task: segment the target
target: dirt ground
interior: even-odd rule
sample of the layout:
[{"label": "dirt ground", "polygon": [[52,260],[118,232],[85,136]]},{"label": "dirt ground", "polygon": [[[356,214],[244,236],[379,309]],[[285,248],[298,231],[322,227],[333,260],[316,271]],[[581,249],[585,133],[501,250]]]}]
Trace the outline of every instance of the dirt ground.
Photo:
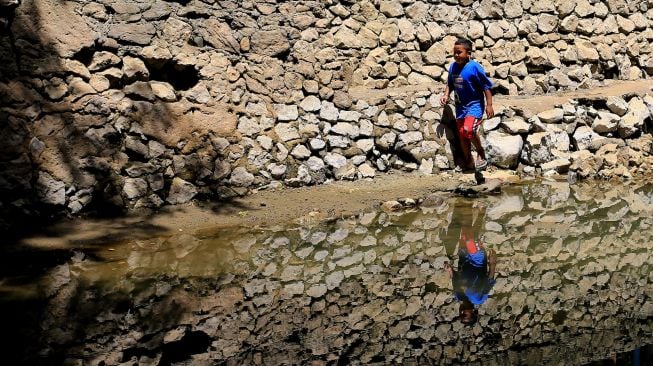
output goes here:
[{"label": "dirt ground", "polygon": [[[239,226],[257,227],[288,223],[295,221],[319,221],[353,214],[372,209],[385,201],[406,198],[422,198],[431,193],[449,191],[462,183],[474,181],[473,174],[455,175],[449,172],[431,176],[403,173],[380,174],[376,178],[351,182],[334,182],[319,186],[259,191],[253,194],[227,202],[207,202],[168,207],[155,212],[134,212],[122,217],[107,219],[79,219],[62,221],[22,240],[24,245],[43,248],[65,248],[100,245],[107,243],[169,235],[175,232],[185,232],[199,234],[226,227]],[[524,110],[534,114],[552,108],[573,98],[595,98],[620,95],[650,93],[653,86],[653,80],[635,81],[613,81],[601,88],[530,97],[500,96],[495,98],[495,109],[508,106]],[[442,85],[424,85],[419,88],[384,90],[349,90],[354,97],[364,99],[385,98],[390,94],[401,94],[419,89],[439,93]],[[486,174],[486,178],[495,178],[505,182],[513,182],[518,178],[510,171],[498,171]]]},{"label": "dirt ground", "polygon": [[[260,191],[228,202],[207,202],[165,207],[157,212],[134,212],[124,217],[105,219],[78,219],[62,221],[48,228],[47,232],[38,234],[23,239],[23,244],[31,247],[53,249],[80,248],[169,235],[180,232],[198,235],[204,235],[226,227],[265,227],[293,223],[315,223],[332,218],[344,217],[375,209],[385,201],[409,198],[416,199],[423,198],[434,192],[446,193],[463,184],[474,184],[474,174],[454,174],[446,172],[437,175],[427,176],[416,173],[390,173],[380,175],[373,179],[354,181],[338,181],[318,186],[295,188],[284,188]],[[506,183],[518,181],[518,177],[511,172],[498,170],[484,173],[486,179],[495,179]]]}]

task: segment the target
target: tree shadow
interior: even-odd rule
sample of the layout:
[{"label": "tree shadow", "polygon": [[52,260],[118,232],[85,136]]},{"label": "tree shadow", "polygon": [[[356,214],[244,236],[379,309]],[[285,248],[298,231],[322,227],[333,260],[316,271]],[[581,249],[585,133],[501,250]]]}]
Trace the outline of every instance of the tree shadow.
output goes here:
[{"label": "tree shadow", "polygon": [[[155,97],[145,84],[155,79],[177,77],[197,83],[199,76],[197,70],[172,62],[156,65],[149,63],[128,43],[108,42],[106,35],[92,30],[74,8],[80,3],[57,0],[0,1],[0,234],[3,238],[0,248],[0,311],[4,337],[10,362],[27,356],[38,347],[41,319],[48,315],[43,307],[45,300],[29,290],[53,269],[65,264],[78,252],[100,261],[106,260],[98,253],[110,243],[160,235],[170,229],[153,223],[156,210],[168,197],[174,177],[181,175],[187,181],[205,183],[198,194],[209,195],[221,182],[205,167],[222,158],[211,139],[221,132],[211,126],[219,111],[184,99],[178,95],[167,100]],[[55,238],[76,230],[76,222],[68,220],[71,213],[104,220],[104,229],[69,248],[26,245],[26,239],[37,236]],[[124,59],[104,68],[91,65],[100,55],[119,54],[120,47],[128,55],[141,60],[152,71],[150,76],[128,76],[123,73]],[[125,189],[129,182],[146,187],[144,191],[130,196]],[[220,211],[239,204],[235,201],[212,205],[213,210]],[[150,211],[133,216],[126,211],[125,207],[143,207]],[[25,289],[24,296],[6,296],[6,288]],[[128,23],[108,19],[107,28]],[[141,92],[126,92],[130,86],[146,88]],[[188,157],[191,162],[180,167],[173,164]],[[184,89],[193,85],[183,82],[172,86]]]}]

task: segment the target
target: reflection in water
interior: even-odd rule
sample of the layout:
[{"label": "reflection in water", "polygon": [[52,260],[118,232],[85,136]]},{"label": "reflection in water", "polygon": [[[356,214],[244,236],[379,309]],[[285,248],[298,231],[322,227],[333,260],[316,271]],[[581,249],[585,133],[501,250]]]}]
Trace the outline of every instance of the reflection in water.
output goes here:
[{"label": "reflection in water", "polygon": [[[370,212],[320,225],[227,230],[206,236],[178,235],[129,242],[91,259],[80,253],[65,264],[54,269],[41,284],[43,307],[33,312],[39,323],[30,359],[53,364],[234,364],[404,364],[569,365],[584,364],[653,343],[653,185],[592,186],[543,181],[536,184],[508,187],[501,195],[471,199],[444,197],[425,206],[396,214]],[[476,311],[467,312],[471,303]]]},{"label": "reflection in water", "polygon": [[[481,236],[485,217],[485,209],[474,207],[471,216],[464,213],[460,214],[461,218],[459,225],[458,252],[458,265],[455,271],[448,262],[444,264],[446,271],[450,276],[455,297],[460,302],[459,309],[459,315],[462,322],[468,325],[472,325],[478,320],[478,307],[487,301],[490,291],[496,282],[494,278],[495,274],[496,254],[493,249],[487,250]],[[456,221],[454,220],[450,226]]]}]

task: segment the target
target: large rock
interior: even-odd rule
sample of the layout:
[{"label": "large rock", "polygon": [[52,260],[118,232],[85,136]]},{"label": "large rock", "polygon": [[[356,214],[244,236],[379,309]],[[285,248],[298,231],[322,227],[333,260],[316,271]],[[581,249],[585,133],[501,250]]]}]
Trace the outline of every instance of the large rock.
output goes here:
[{"label": "large rock", "polygon": [[510,169],[515,168],[518,164],[523,146],[523,141],[521,137],[502,133],[497,131],[491,131],[486,137],[486,154],[491,162],[497,166]]},{"label": "large rock", "polygon": [[251,52],[269,56],[275,56],[290,50],[290,45],[287,36],[285,32],[277,29],[278,30],[258,31],[253,34],[251,38]]},{"label": "large rock", "polygon": [[400,1],[394,0],[382,0],[380,6],[380,11],[384,14],[389,17],[399,17],[404,15],[404,10],[402,5]]},{"label": "large rock", "polygon": [[578,150],[585,150],[589,148],[593,141],[602,138],[604,138],[599,135],[591,128],[587,126],[581,126],[576,129],[573,135],[573,139]]},{"label": "large rock", "polygon": [[287,141],[294,140],[300,138],[297,128],[293,126],[289,123],[278,123],[274,128],[275,132],[281,141]]},{"label": "large rock", "polygon": [[12,36],[17,39],[37,40],[39,44],[51,53],[53,52],[62,57],[69,58],[81,50],[93,46],[99,35],[88,26],[85,19],[77,13],[75,8],[79,5],[74,2],[64,2],[57,0],[32,0],[23,2],[15,11],[15,16],[11,24]]},{"label": "large rock", "polygon": [[292,121],[297,120],[298,116],[299,116],[297,106],[295,105],[275,104],[273,107],[277,117],[278,121]]},{"label": "large rock", "polygon": [[66,200],[65,185],[63,182],[56,179],[46,172],[39,172],[36,184],[36,190],[41,202],[54,205],[64,205]]},{"label": "large rock", "polygon": [[537,114],[538,119],[539,118],[541,122],[546,123],[558,123],[562,122],[564,115],[563,110],[559,108],[555,108],[555,109],[548,110]]},{"label": "large rock", "polygon": [[252,184],[254,180],[254,176],[243,167],[236,167],[232,172],[229,181],[230,185],[241,187],[247,187]]},{"label": "large rock", "polygon": [[140,45],[149,45],[152,39],[156,33],[156,29],[152,23],[128,23],[126,24],[115,24],[110,26],[108,36],[124,43]]},{"label": "large rock", "polygon": [[548,132],[542,132],[534,133],[528,136],[524,145],[521,155],[521,159],[529,165],[537,166],[563,156],[558,156],[560,152],[568,152],[569,150],[570,142],[568,134],[564,131],[558,128],[551,127]]},{"label": "large rock", "polygon": [[141,178],[126,178],[123,187],[123,192],[126,197],[130,199],[134,199],[146,195],[148,191],[148,184],[146,180]]},{"label": "large rock", "polygon": [[233,32],[228,24],[219,21],[219,20],[210,18],[205,20],[200,28],[199,32],[202,37],[208,44],[217,49],[233,53],[239,53],[240,49],[240,45],[233,35]]},{"label": "large rock", "polygon": [[168,194],[167,201],[172,204],[180,204],[188,202],[197,194],[197,188],[193,184],[182,179],[176,176],[173,180]]},{"label": "large rock", "polygon": [[597,116],[594,120],[592,124],[592,128],[595,132],[600,134],[604,134],[616,131],[620,119],[619,115],[603,111],[599,111]]},{"label": "large rock", "polygon": [[625,115],[628,110],[628,104],[623,98],[616,96],[612,96],[607,98],[606,104],[609,110],[619,116],[621,116]]},{"label": "large rock", "polygon": [[651,115],[645,103],[638,97],[633,97],[628,104],[628,111],[618,125],[618,130],[620,137],[627,138],[635,134],[640,131],[646,119],[650,119]]}]

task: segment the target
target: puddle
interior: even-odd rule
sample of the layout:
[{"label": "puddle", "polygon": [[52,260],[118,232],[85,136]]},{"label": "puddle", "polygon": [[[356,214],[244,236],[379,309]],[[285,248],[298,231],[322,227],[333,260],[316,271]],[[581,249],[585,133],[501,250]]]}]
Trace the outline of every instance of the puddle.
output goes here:
[{"label": "puddle", "polygon": [[653,279],[652,264],[653,184],[617,185],[601,182],[571,186],[560,181],[508,186],[500,195],[476,198],[446,197],[434,207],[418,207],[398,213],[370,212],[328,223],[289,227],[221,230],[209,236],[178,235],[123,242],[90,256],[78,252],[66,263],[53,268],[37,285],[39,298],[13,302],[8,291],[2,306],[29,304],[24,313],[30,315],[19,333],[36,335],[28,357],[44,363],[97,364],[331,364],[484,364],[565,365],[600,364],[601,360],[629,360],[626,364],[652,364],[653,352]]}]

